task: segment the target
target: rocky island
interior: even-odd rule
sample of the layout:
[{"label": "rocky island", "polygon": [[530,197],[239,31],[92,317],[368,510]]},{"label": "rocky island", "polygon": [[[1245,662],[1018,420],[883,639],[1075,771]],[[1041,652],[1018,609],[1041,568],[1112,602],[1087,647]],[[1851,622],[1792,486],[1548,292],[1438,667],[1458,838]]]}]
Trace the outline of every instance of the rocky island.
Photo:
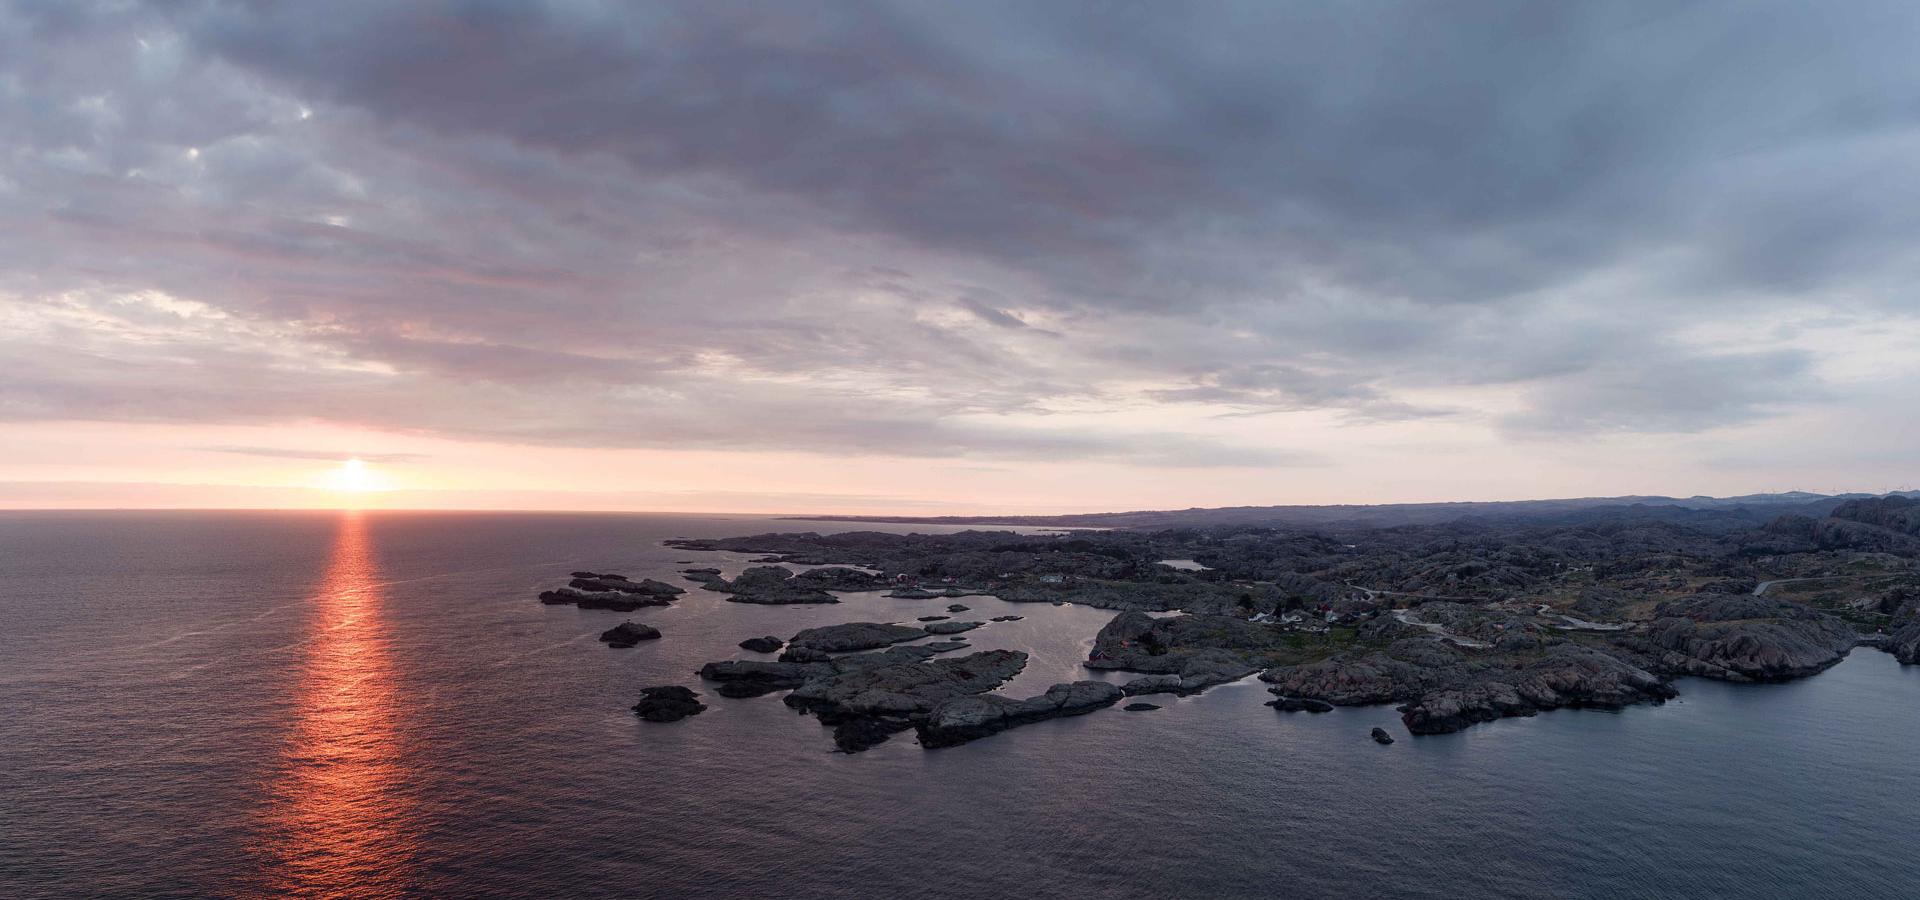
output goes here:
[{"label": "rocky island", "polygon": [[551,605],[573,604],[582,609],[601,609],[628,612],[644,607],[669,605],[675,597],[685,593],[683,588],[650,579],[632,581],[624,575],[574,571],[568,584],[560,588],[540,593],[538,599],[543,603]]},{"label": "rocky island", "polygon": [[734,602],[771,605],[825,603],[839,602],[829,591],[858,591],[883,589],[887,583],[878,577],[855,569],[840,567],[815,568],[797,574],[784,566],[767,565],[747,569],[730,581],[721,577],[718,569],[690,569],[683,572],[688,579],[699,581],[704,589],[727,594],[727,599]]}]

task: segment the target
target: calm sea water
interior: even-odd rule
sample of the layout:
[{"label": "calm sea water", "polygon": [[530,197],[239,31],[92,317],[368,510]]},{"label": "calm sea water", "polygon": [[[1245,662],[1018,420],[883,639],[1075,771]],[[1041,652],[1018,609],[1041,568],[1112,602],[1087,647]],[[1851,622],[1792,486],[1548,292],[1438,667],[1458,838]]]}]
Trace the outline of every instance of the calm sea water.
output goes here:
[{"label": "calm sea water", "polygon": [[[665,550],[659,540],[794,528],[796,523],[735,516],[432,514],[0,514],[0,895],[11,897],[270,895],[455,896],[1074,897],[1470,896],[1635,898],[1901,896],[1920,888],[1920,672],[1865,650],[1823,676],[1790,685],[1749,688],[1689,680],[1679,702],[1615,714],[1569,711],[1476,727],[1461,735],[1409,739],[1387,707],[1276,716],[1258,684],[1229,685],[1146,714],[1114,710],[1031,726],[958,748],[923,752],[906,734],[864,755],[833,754],[828,732],[769,698],[719,699],[692,675],[702,661],[735,656],[739,639],[837,621],[913,619],[948,603],[856,596],[834,607],[750,607],[693,589],[676,606],[625,614],[538,605],[533,595],[578,567],[671,579],[684,558],[738,570],[744,557]],[[972,618],[1016,612],[1027,619],[974,631],[975,646],[1027,649],[1035,658],[1010,691],[1021,696],[1087,673],[1075,666],[1108,612],[967,598]],[[639,686],[684,683],[706,692],[710,711],[678,724],[642,724],[627,711]],[[666,637],[626,651],[605,649],[597,632],[628,617],[657,625]],[[1376,724],[1403,736],[1388,748],[1366,739]]]}]

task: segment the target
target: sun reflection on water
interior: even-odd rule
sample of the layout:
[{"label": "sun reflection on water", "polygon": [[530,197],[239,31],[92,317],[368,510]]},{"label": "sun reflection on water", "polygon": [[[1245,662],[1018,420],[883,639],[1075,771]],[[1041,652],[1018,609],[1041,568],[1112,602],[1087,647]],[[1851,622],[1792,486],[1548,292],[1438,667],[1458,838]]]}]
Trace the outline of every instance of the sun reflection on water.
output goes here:
[{"label": "sun reflection on water", "polygon": [[399,702],[383,605],[363,512],[343,512],[327,571],[316,597],[310,642],[299,671],[286,749],[269,787],[264,866],[272,894],[310,896],[389,896],[406,892],[408,864],[416,850],[406,789],[410,773],[400,754]]}]

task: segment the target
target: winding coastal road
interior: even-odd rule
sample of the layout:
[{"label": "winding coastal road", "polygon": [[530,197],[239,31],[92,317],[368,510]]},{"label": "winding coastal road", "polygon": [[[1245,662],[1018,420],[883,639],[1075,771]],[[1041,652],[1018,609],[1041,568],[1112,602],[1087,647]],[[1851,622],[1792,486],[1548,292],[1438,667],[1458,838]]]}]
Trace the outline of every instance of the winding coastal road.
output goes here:
[{"label": "winding coastal road", "polygon": [[1764,581],[1757,584],[1752,592],[1753,596],[1762,596],[1774,585],[1816,581],[1841,580],[1854,580],[1881,577],[1888,577],[1890,573],[1868,573],[1866,574],[1815,576],[1776,579]]},{"label": "winding coastal road", "polygon": [[1449,631],[1440,624],[1421,621],[1413,618],[1410,610],[1395,609],[1393,613],[1395,619],[1404,624],[1422,628],[1443,639],[1461,646],[1473,648],[1483,648],[1492,647],[1490,643],[1458,635]]}]

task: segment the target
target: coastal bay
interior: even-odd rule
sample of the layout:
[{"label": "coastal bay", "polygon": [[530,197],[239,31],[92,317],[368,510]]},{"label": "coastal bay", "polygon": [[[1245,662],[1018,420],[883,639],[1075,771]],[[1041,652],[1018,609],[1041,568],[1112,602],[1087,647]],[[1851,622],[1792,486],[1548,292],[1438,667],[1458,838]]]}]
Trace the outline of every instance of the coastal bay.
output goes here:
[{"label": "coastal bay", "polygon": [[[0,516],[0,580],[13,621],[0,662],[7,696],[27,713],[4,722],[5,803],[17,825],[0,837],[19,878],[52,894],[139,888],[158,895],[324,891],[331,873],[397,889],[654,897],[753,893],[832,898],[884,892],[940,897],[1042,891],[1149,897],[1192,890],[1227,897],[1372,891],[1409,895],[1698,897],[1896,891],[1916,878],[1903,805],[1920,783],[1912,755],[1920,678],[1887,653],[1857,649],[1820,675],[1778,685],[1677,677],[1677,699],[1613,712],[1562,710],[1410,740],[1393,704],[1341,707],[1325,714],[1275,713],[1258,677],[1152,698],[1151,714],[1107,710],[1027,725],[955,747],[925,750],[910,731],[855,755],[837,752],[829,730],[773,697],[720,698],[695,673],[706,662],[753,655],[739,641],[853,621],[907,621],[950,604],[850,591],[835,604],[748,605],[693,586],[671,604],[625,612],[540,604],[535,596],[582,570],[674,582],[680,568],[716,565],[732,578],[762,555],[670,549],[662,541],[791,530],[793,523],[732,516],[148,513]],[[1028,699],[1059,683],[1093,679],[1119,686],[1142,675],[1085,668],[1097,635],[1120,611],[980,596],[965,600],[968,618],[1023,617],[968,631],[969,652],[1020,651],[1030,659],[996,694]],[[677,723],[642,722],[629,710],[644,686],[690,685],[708,709]],[[597,637],[628,618],[659,628],[664,637],[611,651]],[[331,866],[306,866],[284,841],[296,826],[325,822],[303,852]],[[89,839],[103,831],[145,835],[136,848]],[[336,744],[310,726],[323,720],[353,738]],[[936,884],[923,873],[934,852],[945,874]],[[1388,747],[1368,739],[1376,726],[1400,737]],[[310,779],[323,762],[338,782]]]}]

